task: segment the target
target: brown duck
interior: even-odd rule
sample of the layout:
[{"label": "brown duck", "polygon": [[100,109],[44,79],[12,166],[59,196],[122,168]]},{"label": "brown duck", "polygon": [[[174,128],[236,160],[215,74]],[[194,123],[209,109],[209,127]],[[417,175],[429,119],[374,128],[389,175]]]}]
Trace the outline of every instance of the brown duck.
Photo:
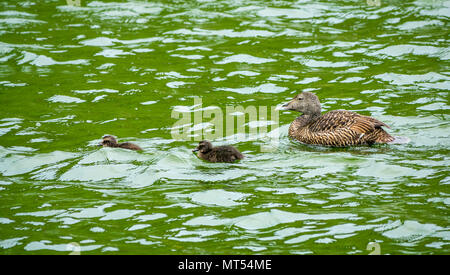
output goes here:
[{"label": "brown duck", "polygon": [[105,137],[104,135],[102,142],[99,143],[98,146],[108,147],[112,147],[121,148],[139,151],[142,150],[138,145],[131,143],[128,142],[120,143],[117,142],[116,138],[110,135],[106,135]]},{"label": "brown duck", "polygon": [[289,129],[289,136],[303,143],[339,147],[344,147],[356,145],[371,145],[375,143],[390,143],[396,139],[381,128],[390,126],[374,118],[345,110],[333,110],[322,115],[320,102],[318,98],[315,94],[308,92],[302,92],[296,96],[289,102],[283,105],[281,109],[301,112],[302,114],[291,123]]},{"label": "brown duck", "polygon": [[215,147],[208,141],[205,140],[198,143],[200,144],[192,152],[198,152],[197,156],[202,159],[211,162],[233,162],[237,160],[243,159],[244,157],[237,149],[231,146],[219,146]]}]

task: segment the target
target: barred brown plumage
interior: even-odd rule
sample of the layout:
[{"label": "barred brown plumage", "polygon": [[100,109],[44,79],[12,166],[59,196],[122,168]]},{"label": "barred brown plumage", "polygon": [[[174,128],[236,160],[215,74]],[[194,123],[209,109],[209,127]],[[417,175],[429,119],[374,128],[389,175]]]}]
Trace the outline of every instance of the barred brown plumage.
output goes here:
[{"label": "barred brown plumage", "polygon": [[390,135],[380,127],[390,127],[386,124],[374,118],[345,110],[334,110],[322,115],[320,102],[318,98],[315,94],[308,92],[303,92],[294,97],[291,101],[283,105],[283,109],[297,111],[303,113],[292,122],[289,128],[289,136],[303,143],[340,147],[344,147],[356,145],[371,145],[375,143],[386,143],[394,141],[394,137]]}]

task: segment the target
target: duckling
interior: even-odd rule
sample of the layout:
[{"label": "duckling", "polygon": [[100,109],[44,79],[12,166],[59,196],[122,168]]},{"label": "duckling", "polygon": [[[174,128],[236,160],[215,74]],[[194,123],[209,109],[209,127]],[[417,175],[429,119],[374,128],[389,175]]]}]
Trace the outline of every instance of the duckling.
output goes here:
[{"label": "duckling", "polygon": [[302,92],[294,97],[291,101],[283,105],[281,109],[301,112],[302,114],[291,123],[289,129],[289,136],[303,143],[339,147],[344,147],[356,145],[371,145],[375,143],[388,143],[392,142],[396,139],[381,128],[384,127],[390,128],[388,125],[374,118],[345,110],[336,110],[330,111],[322,115],[321,112],[321,105],[318,97],[314,94],[310,92]]},{"label": "duckling", "polygon": [[237,160],[243,159],[244,157],[237,149],[231,146],[220,146],[214,147],[208,140],[204,140],[198,143],[200,144],[192,152],[198,152],[197,156],[202,159],[211,162],[233,162]]},{"label": "duckling", "polygon": [[120,143],[117,142],[116,138],[110,135],[106,135],[105,137],[104,135],[102,142],[98,144],[98,146],[109,147],[115,147],[133,150],[139,151],[142,150],[138,145],[131,143],[128,142]]}]

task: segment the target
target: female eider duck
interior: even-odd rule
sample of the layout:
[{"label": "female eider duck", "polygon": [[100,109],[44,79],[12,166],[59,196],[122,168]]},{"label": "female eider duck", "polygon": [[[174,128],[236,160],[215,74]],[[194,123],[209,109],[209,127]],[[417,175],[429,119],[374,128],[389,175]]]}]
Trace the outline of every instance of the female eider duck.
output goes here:
[{"label": "female eider duck", "polygon": [[200,144],[192,152],[198,152],[197,156],[202,159],[211,162],[233,162],[237,160],[243,159],[244,157],[237,149],[231,146],[226,146],[228,145],[214,147],[209,141],[204,140],[198,143]]},{"label": "female eider duck", "polygon": [[131,143],[128,142],[120,143],[117,142],[116,138],[110,135],[106,135],[105,137],[104,135],[102,142],[99,143],[98,146],[109,147],[121,148],[126,149],[134,150],[138,151],[143,150],[138,145]]},{"label": "female eider duck", "polygon": [[302,114],[291,123],[289,129],[289,136],[303,143],[339,147],[344,147],[356,145],[371,145],[375,143],[390,143],[396,139],[381,128],[390,126],[374,118],[345,110],[336,110],[330,111],[322,115],[320,102],[318,98],[315,94],[308,92],[302,92],[296,96],[289,102],[283,105],[281,109],[301,112]]}]

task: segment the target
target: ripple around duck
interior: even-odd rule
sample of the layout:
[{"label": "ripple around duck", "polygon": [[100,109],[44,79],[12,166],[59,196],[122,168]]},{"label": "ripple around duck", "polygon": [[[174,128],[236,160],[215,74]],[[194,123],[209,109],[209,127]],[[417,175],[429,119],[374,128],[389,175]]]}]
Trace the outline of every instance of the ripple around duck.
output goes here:
[{"label": "ripple around duck", "polygon": [[65,152],[56,151],[52,153],[37,155],[35,156],[15,155],[5,158],[0,161],[0,172],[5,176],[19,175],[30,172],[44,166],[57,163],[66,160],[74,158],[76,154]]},{"label": "ripple around duck", "polygon": [[[8,0],[0,3],[0,98],[0,198],[0,254],[70,254],[78,243],[81,254],[366,254],[368,242],[379,242],[382,254],[448,254],[449,234],[448,220],[449,194],[448,122],[449,54],[444,28],[448,15],[449,1],[381,2],[381,6],[339,2],[268,3],[264,1],[209,1],[157,3],[136,1],[120,2],[89,1],[79,8],[55,1],[42,2],[38,13],[33,3]],[[389,133],[411,139],[407,144],[346,148],[326,148],[300,144],[287,138],[289,123],[298,115],[288,111],[280,112],[279,117],[251,119],[244,112],[234,111],[231,116],[245,119],[244,126],[252,130],[267,126],[269,132],[235,133],[212,140],[217,145],[232,144],[247,156],[237,164],[206,163],[190,151],[197,145],[200,131],[212,131],[214,124],[211,118],[186,122],[183,127],[192,131],[191,140],[174,140],[170,132],[177,128],[171,112],[179,112],[190,117],[212,111],[225,112],[227,106],[279,106],[300,91],[311,91],[319,95],[324,110],[347,109],[376,117],[390,126]],[[138,144],[144,151],[96,147],[104,133],[116,135],[122,140]]]}]

